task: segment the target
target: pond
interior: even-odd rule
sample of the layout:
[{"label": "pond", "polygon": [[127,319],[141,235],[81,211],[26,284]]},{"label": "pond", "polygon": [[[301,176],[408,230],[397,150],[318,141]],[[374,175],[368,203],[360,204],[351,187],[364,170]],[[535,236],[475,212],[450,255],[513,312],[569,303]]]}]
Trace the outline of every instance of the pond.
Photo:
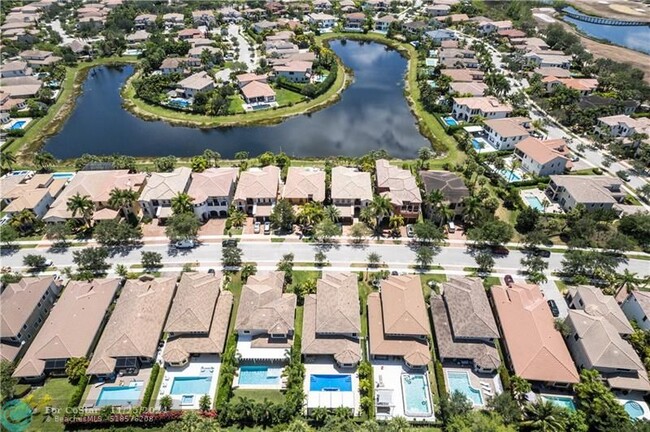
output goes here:
[{"label": "pond", "polygon": [[237,151],[247,151],[252,156],[268,151],[277,152],[282,151],[294,157],[359,156],[376,149],[385,149],[394,157],[413,158],[420,147],[430,145],[420,133],[403,94],[405,71],[408,63],[400,54],[380,44],[351,41],[333,41],[330,46],[354,72],[354,83],[343,92],[340,102],[315,113],[293,117],[275,126],[250,126],[204,129],[174,126],[162,121],[144,121],[128,112],[121,106],[120,89],[134,70],[132,66],[116,68],[98,67],[89,75],[75,109],[61,131],[46,142],[45,149],[59,158],[74,158],[84,153],[97,154],[121,154],[135,156],[191,156],[202,153],[207,147],[217,151],[225,158],[232,158]]},{"label": "pond", "polygon": [[[582,21],[566,16],[562,20],[574,25],[584,34],[595,38],[605,40],[617,45],[648,54],[650,54],[650,26],[615,26],[590,23]],[[574,8],[568,7],[563,10],[577,14],[582,14]]]}]

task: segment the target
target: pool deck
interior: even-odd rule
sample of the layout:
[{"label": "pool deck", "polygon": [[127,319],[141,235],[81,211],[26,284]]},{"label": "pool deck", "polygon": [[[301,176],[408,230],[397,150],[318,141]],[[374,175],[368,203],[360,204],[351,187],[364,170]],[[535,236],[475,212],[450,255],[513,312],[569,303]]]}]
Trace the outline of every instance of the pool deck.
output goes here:
[{"label": "pool deck", "polygon": [[11,130],[12,126],[16,123],[20,122],[24,122],[24,124],[18,129],[25,129],[25,128],[33,119],[30,117],[25,117],[23,118],[12,118],[9,122],[2,126],[3,131],[4,130]]},{"label": "pool deck", "polygon": [[[360,411],[359,401],[360,397],[359,392],[359,379],[355,368],[339,368],[334,361],[332,357],[326,357],[322,356],[312,361],[307,361],[304,363],[306,372],[304,383],[304,391],[307,396],[307,410],[319,407],[332,408],[345,407],[354,411],[354,415],[358,415]],[[352,392],[338,392],[310,391],[310,379],[311,375],[351,375],[352,381]]]},{"label": "pool deck", "polygon": [[[276,384],[269,385],[253,384],[243,384],[239,383],[239,368],[238,370],[238,374],[233,381],[233,388],[237,388],[247,390],[253,390],[257,389],[262,390],[281,390],[285,388],[284,379],[281,375]],[[278,368],[283,369],[283,365],[281,364],[269,362],[268,363],[262,362],[252,364],[245,364],[239,366],[266,366],[270,368]]]},{"label": "pool deck", "polygon": [[236,348],[238,353],[242,360],[249,360],[254,361],[259,360],[261,365],[269,361],[279,362],[283,364],[287,362],[286,354],[289,348],[263,347],[252,347],[253,342],[251,336],[240,335],[238,339],[237,346]]},{"label": "pool deck", "polygon": [[402,360],[388,360],[386,361],[372,361],[375,390],[375,398],[378,391],[385,391],[387,394],[392,392],[390,404],[389,406],[391,410],[390,414],[377,413],[376,418],[379,420],[387,420],[396,417],[403,417],[410,421],[416,422],[421,421],[435,421],[435,408],[433,405],[433,395],[429,394],[430,401],[434,410],[434,414],[427,417],[420,417],[406,416],[402,388],[401,376],[405,373],[412,374],[426,374],[422,371],[415,371],[410,369],[405,366]]},{"label": "pool deck", "polygon": [[478,373],[467,367],[460,367],[457,365],[450,363],[443,364],[444,378],[447,389],[450,389],[448,378],[448,373],[464,373],[468,374],[471,387],[480,391],[484,405],[475,405],[475,408],[481,408],[486,404],[488,399],[497,395],[503,392],[503,387],[500,378],[498,374],[492,374]]},{"label": "pool deck", "polygon": [[615,393],[616,398],[618,402],[622,405],[630,401],[633,401],[639,404],[643,408],[644,414],[638,419],[650,420],[650,408],[644,400],[642,395],[636,394],[632,392],[626,395]]},{"label": "pool deck", "polygon": [[[101,382],[94,378],[88,385],[90,389],[82,407],[93,410],[102,390],[104,387],[127,386],[134,380],[143,382],[138,400],[135,406],[141,401],[151,374],[151,367],[141,369],[137,375],[129,376],[116,377],[115,381],[111,382],[106,381],[103,385],[97,385]],[[125,405],[125,407],[129,407],[129,405]]]},{"label": "pool deck", "polygon": [[[161,397],[169,394],[175,377],[190,377],[207,376],[207,374],[201,372],[201,368],[214,368],[211,374],[211,379],[210,388],[208,394],[213,402],[216,391],[221,363],[220,358],[215,355],[203,355],[196,357],[191,357],[189,363],[182,367],[167,367],[159,393],[156,396],[156,407],[159,408],[159,402]],[[199,400],[202,395],[195,395],[192,404],[181,405],[181,401],[182,395],[171,395],[173,402],[172,409],[199,409]]]},{"label": "pool deck", "polygon": [[524,189],[520,191],[520,195],[525,205],[531,207],[526,198],[529,197],[535,197],[541,202],[547,201],[549,204],[545,210],[540,210],[540,212],[545,213],[555,213],[559,214],[563,213],[563,211],[559,204],[553,202],[549,200],[544,191],[535,188],[533,189]]}]

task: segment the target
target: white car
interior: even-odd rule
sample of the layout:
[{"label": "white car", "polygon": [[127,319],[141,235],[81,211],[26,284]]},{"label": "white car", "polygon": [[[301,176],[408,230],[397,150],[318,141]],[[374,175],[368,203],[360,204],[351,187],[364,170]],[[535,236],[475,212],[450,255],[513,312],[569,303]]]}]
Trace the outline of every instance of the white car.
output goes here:
[{"label": "white car", "polygon": [[254,224],[254,233],[256,234],[260,233],[261,223],[258,221],[257,220]]},{"label": "white car", "polygon": [[195,242],[192,240],[187,239],[189,240],[183,240],[177,241],[174,245],[175,248],[180,249],[190,249],[195,247]]},{"label": "white car", "polygon": [[264,233],[265,235],[269,235],[271,232],[271,226],[270,222],[266,221],[264,225]]}]

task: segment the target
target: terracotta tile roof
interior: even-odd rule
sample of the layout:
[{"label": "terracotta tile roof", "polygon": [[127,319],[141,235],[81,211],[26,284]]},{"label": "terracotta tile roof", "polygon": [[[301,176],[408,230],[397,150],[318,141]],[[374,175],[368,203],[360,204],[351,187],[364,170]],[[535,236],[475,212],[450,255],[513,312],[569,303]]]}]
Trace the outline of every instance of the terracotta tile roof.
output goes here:
[{"label": "terracotta tile roof", "polygon": [[492,96],[486,96],[482,97],[456,98],[453,98],[455,103],[462,106],[466,106],[470,109],[476,109],[486,113],[508,113],[512,112],[511,106],[507,103],[502,103],[496,98]]},{"label": "terracotta tile roof", "polygon": [[389,335],[431,336],[430,328],[419,276],[413,275],[405,276],[391,276],[387,279],[381,281],[382,316],[384,325],[384,332]]},{"label": "terracotta tile roof", "polygon": [[369,201],[373,199],[370,173],[359,171],[353,168],[339,166],[332,168],[332,175],[331,196],[333,200],[348,199],[352,200],[357,199]]},{"label": "terracotta tile roof", "polygon": [[284,272],[273,272],[259,273],[250,277],[242,289],[235,327],[237,331],[263,332],[270,334],[291,334],[294,329],[294,319],[296,303],[296,294],[283,294]]},{"label": "terracotta tile roof", "polygon": [[450,77],[452,81],[457,82],[464,82],[481,81],[484,75],[484,72],[475,70],[465,69],[442,69],[440,74]]},{"label": "terracotta tile roof", "polygon": [[268,166],[261,168],[253,168],[241,173],[234,197],[235,200],[242,200],[258,198],[265,198],[276,199],[278,193],[280,177],[280,171],[278,167],[272,166]]},{"label": "terracotta tile roof", "polygon": [[469,94],[473,96],[481,96],[485,94],[488,89],[487,85],[481,82],[451,82],[449,86],[452,91],[461,95]]},{"label": "terracotta tile roof", "polygon": [[260,97],[270,97],[275,96],[275,92],[271,86],[264,82],[258,81],[251,81],[240,89],[246,99],[252,99]]},{"label": "terracotta tile roof", "polygon": [[221,168],[210,168],[200,173],[193,173],[191,176],[191,182],[187,193],[194,199],[194,203],[201,203],[205,201],[210,197],[232,197],[234,194],[235,187],[239,173],[239,168],[223,167]]},{"label": "terracotta tile roof", "polygon": [[491,129],[497,134],[504,138],[509,137],[526,136],[530,135],[528,131],[521,123],[530,122],[530,119],[525,118],[523,122],[513,118],[505,118],[503,119],[493,119],[485,120],[484,124]]},{"label": "terracotta tile roof", "polygon": [[561,335],[554,327],[554,321],[548,305],[537,285],[514,284],[510,287],[502,286],[493,286],[491,291],[505,343],[516,375],[531,381],[567,383],[578,383],[579,375]]},{"label": "terracotta tile roof", "polygon": [[283,198],[288,199],[307,199],[310,197],[317,202],[323,202],[325,199],[325,178],[326,176],[324,171],[316,168],[306,167],[289,167],[286,180],[282,194]]},{"label": "terracotta tile roof", "polygon": [[387,160],[380,159],[376,161],[376,171],[377,185],[379,189],[389,189],[381,194],[389,197],[393,205],[401,205],[405,202],[418,203],[422,202],[420,191],[415,179],[411,172],[391,165]]},{"label": "terracotta tile roof", "polygon": [[191,173],[191,169],[186,167],[180,167],[169,173],[152,173],[148,179],[146,184],[140,196],[140,201],[165,200],[170,200],[180,193],[186,192],[190,181]]},{"label": "terracotta tile roof", "polygon": [[202,90],[214,84],[213,78],[208,75],[206,71],[201,71],[203,72],[198,72],[184,79],[177,83],[178,87],[198,90]]},{"label": "terracotta tile roof", "polygon": [[210,327],[215,304],[219,295],[222,278],[221,274],[215,275],[191,272],[182,275],[165,327],[165,332],[174,333],[207,333]]},{"label": "terracotta tile roof", "polygon": [[54,277],[50,276],[48,277],[37,277],[23,278],[19,282],[8,284],[0,295],[0,303],[2,306],[2,314],[0,317],[0,337],[5,338],[9,338],[14,337],[21,332],[23,326],[28,320],[39,302],[50,286],[55,284]]},{"label": "terracotta tile roof", "polygon": [[613,177],[601,176],[584,176],[562,175],[550,175],[551,182],[558,186],[563,188],[575,199],[577,203],[616,203],[615,194],[621,194],[624,192],[613,192],[613,190],[619,189],[622,185],[621,181]]},{"label": "terracotta tile roof", "polygon": [[634,332],[633,328],[614,297],[612,296],[603,294],[602,290],[595,287],[583,285],[569,288],[569,294],[574,300],[578,298],[582,301],[582,307],[590,316],[601,316],[607,319],[614,328],[621,334],[629,335]]},{"label": "terracotta tile roof", "polygon": [[568,78],[572,75],[569,70],[557,67],[539,67],[534,70],[534,72],[539,74],[545,77]]},{"label": "terracotta tile roof", "polygon": [[560,139],[556,140],[542,141],[532,136],[521,141],[515,145],[515,148],[521,152],[527,155],[533,160],[542,165],[551,161],[559,157],[568,161],[566,155],[568,152],[566,149],[566,142]]}]

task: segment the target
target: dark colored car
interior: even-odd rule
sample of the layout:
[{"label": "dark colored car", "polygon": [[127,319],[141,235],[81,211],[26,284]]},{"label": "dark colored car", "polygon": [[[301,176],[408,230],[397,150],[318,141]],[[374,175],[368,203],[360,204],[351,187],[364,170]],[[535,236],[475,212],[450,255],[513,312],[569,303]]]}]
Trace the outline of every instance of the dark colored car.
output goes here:
[{"label": "dark colored car", "polygon": [[208,274],[213,275],[215,274],[215,270],[212,268],[211,267],[208,271]]},{"label": "dark colored car", "polygon": [[237,241],[237,240],[232,239],[222,240],[222,247],[236,247],[238,242]]},{"label": "dark colored car", "polygon": [[398,271],[395,271],[395,270],[391,272],[391,275],[395,276],[399,275]]},{"label": "dark colored car", "polygon": [[510,275],[505,275],[504,280],[505,284],[508,286],[509,286],[514,283],[514,280],[512,276]]},{"label": "dark colored car", "polygon": [[553,317],[559,317],[560,314],[559,309],[555,301],[551,299],[547,301],[547,302],[552,313]]},{"label": "dark colored car", "polygon": [[493,246],[491,249],[491,250],[494,255],[501,256],[507,256],[509,255],[509,251],[506,247],[502,246]]},{"label": "dark colored car", "polygon": [[545,258],[549,258],[551,256],[551,252],[547,250],[543,249],[536,249],[534,253],[537,257],[538,256]]}]

